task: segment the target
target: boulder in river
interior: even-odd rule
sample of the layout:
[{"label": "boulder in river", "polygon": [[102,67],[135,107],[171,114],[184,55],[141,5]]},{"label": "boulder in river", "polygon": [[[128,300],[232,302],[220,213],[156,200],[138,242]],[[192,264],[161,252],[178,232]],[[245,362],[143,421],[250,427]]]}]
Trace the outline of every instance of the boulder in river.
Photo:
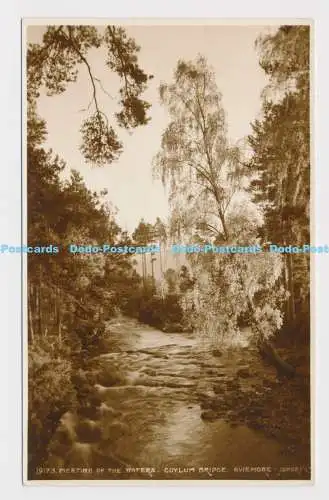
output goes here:
[{"label": "boulder in river", "polygon": [[205,420],[206,421],[213,421],[217,419],[217,413],[215,411],[211,410],[206,410],[201,413],[201,419]]},{"label": "boulder in river", "polygon": [[123,422],[116,420],[111,421],[103,422],[103,428],[102,439],[105,440],[109,440],[112,442],[116,441],[118,439],[122,436],[129,433],[129,426]]},{"label": "boulder in river", "polygon": [[249,427],[253,428],[254,429],[259,430],[264,428],[264,424],[261,418],[257,418],[249,421]]},{"label": "boulder in river", "polygon": [[213,390],[215,394],[222,394],[224,392],[224,388],[222,384],[218,384],[213,386]]},{"label": "boulder in river", "polygon": [[234,379],[232,380],[227,380],[226,384],[226,388],[230,391],[236,391],[240,389],[240,383],[238,379]]},{"label": "boulder in river", "polygon": [[101,417],[105,417],[104,416],[107,418],[112,417],[116,417],[121,415],[121,412],[119,412],[108,405],[104,402],[102,402],[99,409]]},{"label": "boulder in river", "polygon": [[249,409],[249,413],[252,415],[257,415],[261,416],[263,414],[264,408],[263,406],[257,405],[252,405]]},{"label": "boulder in river", "polygon": [[97,374],[96,375],[96,382],[100,385],[104,387],[110,387],[123,384],[124,380],[121,374],[109,363],[104,363],[99,369]]},{"label": "boulder in river", "polygon": [[91,420],[85,420],[79,421],[76,427],[76,431],[77,437],[79,442],[84,443],[90,443],[97,442],[101,437],[101,430],[97,423]]},{"label": "boulder in river", "polygon": [[212,351],[213,356],[217,357],[221,357],[223,354],[220,350],[216,349]]},{"label": "boulder in river", "polygon": [[242,368],[240,369],[236,372],[236,374],[237,376],[243,378],[247,378],[251,377],[251,374],[248,368]]},{"label": "boulder in river", "polygon": [[205,410],[210,409],[214,408],[213,407],[213,401],[210,399],[206,400],[201,401],[200,406],[201,408]]},{"label": "boulder in river", "polygon": [[143,373],[144,373],[149,376],[155,377],[157,374],[156,370],[154,370],[150,368],[145,368],[144,370],[143,368]]}]

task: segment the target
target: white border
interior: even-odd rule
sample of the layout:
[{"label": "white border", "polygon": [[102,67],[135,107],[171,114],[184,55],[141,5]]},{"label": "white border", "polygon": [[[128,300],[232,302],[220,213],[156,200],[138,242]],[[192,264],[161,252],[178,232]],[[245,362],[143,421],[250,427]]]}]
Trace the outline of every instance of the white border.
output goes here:
[{"label": "white border", "polygon": [[[1,242],[15,243],[20,241],[20,192],[21,188],[20,147],[20,18],[25,17],[99,17],[111,18],[144,17],[210,17],[231,19],[239,17],[276,18],[286,17],[315,19],[315,46],[316,90],[315,94],[316,182],[315,208],[317,219],[315,235],[316,244],[329,243],[329,226],[325,201],[326,189],[328,185],[328,152],[326,147],[328,106],[328,76],[327,65],[328,28],[325,23],[327,10],[325,1],[275,1],[270,5],[261,0],[255,1],[232,0],[221,5],[210,7],[213,2],[205,0],[201,2],[196,1],[164,2],[160,5],[140,0],[136,2],[120,0],[115,6],[106,1],[90,3],[59,1],[52,3],[30,0],[28,4],[17,2],[6,5],[1,30],[1,50],[2,76],[1,80],[2,112],[2,163],[3,173],[1,178],[0,213]],[[21,371],[20,270],[19,256],[0,256],[0,265],[2,281],[1,294],[2,341],[1,346],[0,380],[4,387],[1,392],[2,408],[0,412],[0,488],[6,497],[22,498],[28,495],[38,498],[45,495],[57,498],[58,494],[68,496],[73,493],[69,486],[61,486],[59,491],[49,486],[23,488],[21,482]],[[280,490],[268,487],[263,491],[264,486],[248,487],[242,494],[250,494],[254,498],[266,496],[275,498],[285,490],[291,500],[295,495],[302,499],[306,494],[325,499],[326,483],[325,453],[328,447],[328,406],[325,401],[328,336],[324,327],[326,319],[328,262],[327,257],[317,256],[316,261],[315,276],[317,288],[316,298],[317,348],[317,374],[316,381],[317,403],[316,421],[317,437],[321,434],[321,440],[316,439],[317,461],[316,485],[310,490],[306,487],[281,486]],[[140,486],[133,491],[128,487],[111,486],[111,492],[101,486],[91,493],[107,496],[120,488],[119,494],[131,493],[135,496],[154,496],[153,485],[149,483],[146,487]],[[207,494],[242,496],[241,486],[221,486],[220,492],[207,487]],[[179,492],[180,486],[171,487],[170,492],[163,486],[157,488],[157,495],[162,496]],[[192,483],[186,493],[191,496],[200,494],[199,487]],[[79,487],[79,495],[83,498],[91,495],[87,488]],[[318,345],[321,340],[321,353]]]}]

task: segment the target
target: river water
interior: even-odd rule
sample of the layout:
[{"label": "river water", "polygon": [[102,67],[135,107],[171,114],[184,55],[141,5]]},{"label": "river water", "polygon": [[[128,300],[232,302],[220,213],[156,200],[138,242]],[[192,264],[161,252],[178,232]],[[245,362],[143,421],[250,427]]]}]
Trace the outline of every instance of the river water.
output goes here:
[{"label": "river water", "polygon": [[[187,334],[169,334],[125,320],[118,320],[110,325],[111,348],[109,353],[99,356],[97,361],[104,371],[101,383],[95,384],[95,391],[102,400],[97,418],[82,421],[69,412],[63,416],[60,430],[66,429],[72,439],[67,443],[54,447],[48,462],[52,468],[48,470],[47,478],[41,474],[40,479],[168,479],[299,479],[303,464],[283,454],[279,443],[260,432],[243,425],[238,425],[222,420],[207,421],[201,418],[200,398],[213,394],[213,384],[228,377],[233,377],[237,367],[246,364],[243,353],[237,357],[228,353],[216,357],[208,345]],[[106,374],[115,371],[118,380],[107,381]],[[252,378],[247,384],[252,385]]]}]

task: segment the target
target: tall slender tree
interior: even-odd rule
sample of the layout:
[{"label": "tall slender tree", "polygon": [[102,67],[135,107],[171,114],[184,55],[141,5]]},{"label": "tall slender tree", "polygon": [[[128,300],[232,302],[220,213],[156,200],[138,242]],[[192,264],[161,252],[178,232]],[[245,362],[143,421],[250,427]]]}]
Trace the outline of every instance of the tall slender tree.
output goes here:
[{"label": "tall slender tree", "polygon": [[222,105],[222,97],[216,86],[214,74],[204,57],[200,56],[195,62],[178,61],[173,84],[161,84],[160,93],[162,104],[167,106],[171,120],[162,137],[162,147],[154,162],[154,170],[164,183],[170,185],[170,199],[172,210],[171,225],[177,233],[198,235],[198,230],[206,231],[212,236],[226,240],[230,239],[226,219],[227,211],[238,189],[240,177],[242,172],[239,157],[239,148],[229,146],[226,134],[225,114]]}]

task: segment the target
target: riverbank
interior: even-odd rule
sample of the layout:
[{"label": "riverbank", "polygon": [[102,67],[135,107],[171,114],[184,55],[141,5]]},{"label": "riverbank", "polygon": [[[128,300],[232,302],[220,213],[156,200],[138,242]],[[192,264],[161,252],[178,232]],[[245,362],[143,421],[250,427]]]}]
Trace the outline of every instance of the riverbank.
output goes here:
[{"label": "riverbank", "polygon": [[310,394],[309,357],[306,349],[300,351],[296,355],[296,349],[285,348],[280,350],[282,356],[297,368],[297,375],[292,379],[278,379],[275,369],[269,365],[264,365],[257,352],[248,349],[230,354],[235,359],[236,369],[229,378],[221,371],[217,374],[220,380],[212,386],[213,394],[200,395],[200,405],[203,410],[201,417],[207,421],[222,419],[229,422],[231,426],[246,425],[279,442],[282,448],[281,453],[291,458],[292,462],[296,457],[299,461],[304,461],[305,467],[309,467],[310,461]]}]

